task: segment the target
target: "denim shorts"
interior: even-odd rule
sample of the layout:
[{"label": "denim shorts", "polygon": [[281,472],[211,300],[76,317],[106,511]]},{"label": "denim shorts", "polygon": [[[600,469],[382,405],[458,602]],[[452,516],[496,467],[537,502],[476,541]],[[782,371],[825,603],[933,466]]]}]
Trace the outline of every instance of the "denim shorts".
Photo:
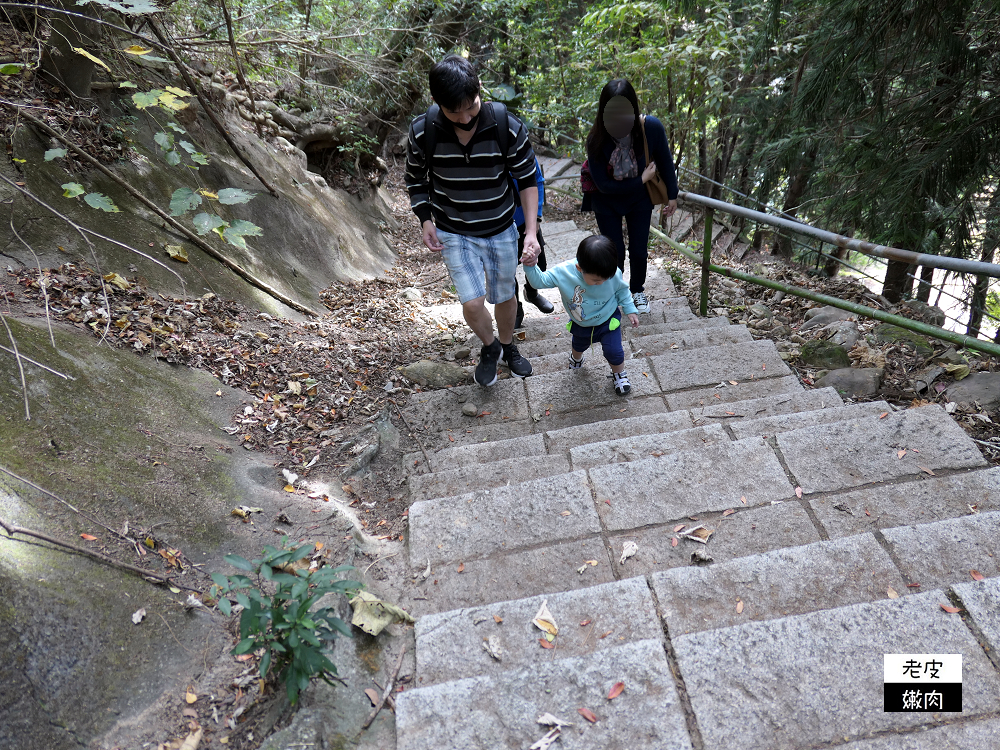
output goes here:
[{"label": "denim shorts", "polygon": [[464,303],[485,296],[490,304],[503,303],[515,296],[515,274],[518,257],[518,232],[513,223],[507,230],[491,237],[474,237],[451,233],[438,229],[437,235],[444,248],[441,252],[460,301]]}]

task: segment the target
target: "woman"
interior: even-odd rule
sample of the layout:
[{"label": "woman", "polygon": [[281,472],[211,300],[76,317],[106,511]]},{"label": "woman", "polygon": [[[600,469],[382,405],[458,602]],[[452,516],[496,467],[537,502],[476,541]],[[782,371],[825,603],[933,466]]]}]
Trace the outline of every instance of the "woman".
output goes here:
[{"label": "woman", "polygon": [[601,92],[597,117],[587,139],[589,169],[597,191],[585,194],[583,210],[594,210],[599,231],[615,243],[618,253],[618,266],[624,272],[626,249],[622,226],[623,217],[627,228],[630,263],[629,287],[637,310],[642,314],[650,310],[644,291],[647,267],[649,230],[653,206],[644,184],[659,171],[667,185],[669,201],[662,209],[663,216],[671,216],[675,212],[678,189],[675,171],[664,127],[658,119],[652,116],[645,117],[645,130],[651,162],[646,164],[643,133],[636,91],[626,79],[616,79],[609,82]]}]

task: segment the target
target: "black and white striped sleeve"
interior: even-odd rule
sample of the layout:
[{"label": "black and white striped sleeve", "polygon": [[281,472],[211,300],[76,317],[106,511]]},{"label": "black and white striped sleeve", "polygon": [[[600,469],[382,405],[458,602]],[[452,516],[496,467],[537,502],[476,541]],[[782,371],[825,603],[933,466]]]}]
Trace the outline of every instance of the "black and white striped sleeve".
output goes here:
[{"label": "black and white striped sleeve", "polygon": [[428,175],[429,167],[424,148],[425,139],[424,130],[426,126],[426,115],[420,115],[412,121],[409,129],[407,145],[407,155],[404,181],[410,198],[411,208],[422,224],[426,221],[432,219],[432,211],[430,203],[430,191]]}]

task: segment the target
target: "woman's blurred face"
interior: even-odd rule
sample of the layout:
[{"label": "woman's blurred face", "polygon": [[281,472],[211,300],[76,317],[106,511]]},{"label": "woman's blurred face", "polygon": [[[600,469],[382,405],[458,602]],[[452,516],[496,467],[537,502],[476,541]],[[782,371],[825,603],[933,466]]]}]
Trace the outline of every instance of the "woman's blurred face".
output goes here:
[{"label": "woman's blurred face", "polygon": [[608,133],[615,139],[622,139],[631,132],[635,124],[636,114],[630,101],[621,95],[611,98],[604,110],[604,125]]}]

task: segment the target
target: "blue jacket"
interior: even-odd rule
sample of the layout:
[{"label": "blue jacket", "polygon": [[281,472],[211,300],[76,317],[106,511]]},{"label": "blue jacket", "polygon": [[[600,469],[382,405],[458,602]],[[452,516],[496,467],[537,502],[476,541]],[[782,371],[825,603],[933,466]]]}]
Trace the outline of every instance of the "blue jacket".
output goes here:
[{"label": "blue jacket", "polygon": [[[639,173],[636,177],[617,181],[608,173],[608,164],[615,145],[613,140],[607,139],[599,153],[588,152],[589,169],[598,192],[586,194],[590,199],[589,206],[585,203],[584,210],[592,210],[596,213],[607,213],[624,215],[648,202],[650,212],[653,206],[640,176],[647,165],[642,147],[635,146],[635,153]],[[678,194],[677,178],[665,130],[661,122],[655,117],[650,115],[645,117],[645,129],[650,156],[667,185],[669,199],[675,199]]]},{"label": "blue jacket", "polygon": [[525,266],[524,271],[527,282],[536,289],[558,288],[565,309],[573,321],[583,326],[594,327],[601,325],[611,317],[620,305],[625,314],[637,313],[628,284],[624,282],[621,271],[616,269],[614,276],[598,285],[587,285],[574,259],[566,261],[543,272],[535,266]]},{"label": "blue jacket", "polygon": [[[544,199],[544,177],[536,156],[535,161],[535,173],[537,182],[538,194],[538,203],[537,214],[538,218],[542,218]],[[514,225],[521,228],[525,223],[524,213],[518,195],[515,199]],[[517,180],[514,179],[515,190],[519,190]]]}]

